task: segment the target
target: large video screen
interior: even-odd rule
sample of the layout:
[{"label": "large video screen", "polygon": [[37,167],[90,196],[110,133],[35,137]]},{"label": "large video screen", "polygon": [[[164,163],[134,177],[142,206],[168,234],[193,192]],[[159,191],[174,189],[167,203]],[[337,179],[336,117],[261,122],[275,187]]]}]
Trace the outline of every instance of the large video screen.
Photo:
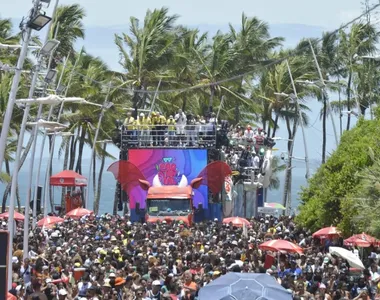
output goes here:
[{"label": "large video screen", "polygon": [[[203,169],[207,164],[207,150],[199,149],[129,149],[129,161],[137,166],[150,184],[152,184],[153,179],[157,174],[162,185],[177,185],[184,174],[190,183]],[[135,209],[135,203],[139,202],[141,208],[145,208],[145,201],[147,192],[142,189],[139,186],[134,188],[130,196],[130,208]],[[198,207],[199,203],[202,203],[204,208],[208,208],[208,187],[203,185],[194,191],[194,197],[193,206]]]}]

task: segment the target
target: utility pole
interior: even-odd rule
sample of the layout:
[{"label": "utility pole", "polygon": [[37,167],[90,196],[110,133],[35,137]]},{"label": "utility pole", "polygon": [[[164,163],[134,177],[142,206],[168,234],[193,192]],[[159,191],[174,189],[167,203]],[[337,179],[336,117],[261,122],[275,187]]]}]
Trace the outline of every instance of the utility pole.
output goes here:
[{"label": "utility pole", "polygon": [[[23,30],[23,42],[22,46],[15,71],[9,96],[6,111],[4,116],[0,138],[0,170],[2,169],[2,165],[4,160],[4,156],[7,143],[7,140],[14,107],[19,84],[20,83],[23,66],[27,55],[28,47],[31,38],[32,28],[27,26]],[[40,4],[40,0],[35,0],[31,15],[30,14],[30,19],[34,17],[34,13],[38,12]],[[11,236],[14,233],[10,232]],[[9,290],[11,287],[10,283]]]},{"label": "utility pole", "polygon": [[[308,156],[308,150],[307,146],[306,137],[302,115],[302,113],[299,104],[297,91],[295,85],[290,67],[287,59],[286,62],[292,86],[294,93],[294,100],[296,105],[296,109],[298,113],[299,117],[299,121],[301,126],[303,138],[303,140],[305,155],[306,171],[305,178],[308,179],[310,175],[309,161]],[[294,143],[294,137],[293,139],[292,146]]]}]

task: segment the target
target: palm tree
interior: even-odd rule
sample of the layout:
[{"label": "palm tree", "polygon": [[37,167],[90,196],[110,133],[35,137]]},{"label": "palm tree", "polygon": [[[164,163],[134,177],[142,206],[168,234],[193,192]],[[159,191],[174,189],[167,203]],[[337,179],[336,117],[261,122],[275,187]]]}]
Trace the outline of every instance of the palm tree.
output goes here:
[{"label": "palm tree", "polygon": [[[346,90],[347,98],[347,110],[351,111],[352,89],[357,59],[362,56],[374,54],[379,37],[379,33],[373,25],[369,23],[354,23],[348,33],[342,30],[340,31],[339,50],[340,59],[344,65],[344,69],[347,76],[347,86]],[[350,122],[351,118],[350,114],[348,116],[346,130],[350,130]]]},{"label": "palm tree", "polygon": [[[177,41],[174,32],[174,24],[178,17],[175,15],[169,15],[167,7],[152,11],[148,10],[145,17],[143,26],[141,27],[138,19],[132,16],[130,20],[130,34],[115,35],[115,42],[119,50],[121,59],[120,62],[127,73],[124,82],[121,86],[133,87],[134,90],[146,90],[152,86],[156,87],[160,76],[164,76],[167,72],[167,67],[170,63],[173,57],[173,49]],[[146,92],[142,95],[138,92],[134,92],[132,102],[134,109],[144,106],[147,98]]]},{"label": "palm tree", "polygon": [[[338,53],[339,46],[338,41],[338,34],[334,33],[326,32],[322,34],[322,43],[318,43],[317,39],[310,40],[312,46],[316,55],[323,79],[327,81],[341,74],[342,67]],[[309,87],[312,93],[317,97],[318,101],[322,101],[322,109],[321,113],[322,125],[322,163],[324,163],[326,159],[326,139],[327,135],[326,130],[326,124],[328,112],[327,105],[329,96],[328,91],[336,90],[336,87],[332,87],[331,85],[327,85],[325,88],[313,87]],[[301,55],[303,54],[309,56],[310,60],[314,61],[314,59],[308,40],[302,40],[298,45],[296,49]],[[315,65],[315,72],[316,78],[320,78]]]},{"label": "palm tree", "polygon": [[59,61],[66,57],[71,53],[75,52],[74,46],[76,41],[79,39],[85,39],[85,31],[84,27],[83,20],[86,15],[84,9],[78,4],[73,4],[71,5],[63,5],[58,7],[49,34],[51,39],[55,37],[61,42],[55,52],[55,56],[56,60],[52,64],[52,68],[54,69]]}]

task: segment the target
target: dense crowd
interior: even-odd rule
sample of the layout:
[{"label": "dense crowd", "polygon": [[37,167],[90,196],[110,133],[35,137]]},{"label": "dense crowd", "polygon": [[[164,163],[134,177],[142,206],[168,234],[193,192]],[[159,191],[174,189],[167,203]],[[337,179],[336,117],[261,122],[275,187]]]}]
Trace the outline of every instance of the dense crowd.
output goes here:
[{"label": "dense crowd", "polygon": [[[324,240],[313,239],[310,232],[296,226],[291,217],[281,217],[277,219],[271,216],[250,220],[251,227],[247,228],[234,227],[217,221],[198,223],[189,228],[181,222],[149,224],[131,223],[127,217],[113,216],[107,214],[100,216],[88,216],[78,220],[68,219],[50,228],[36,228],[30,232],[30,250],[27,258],[23,260],[22,240],[22,224],[18,224],[18,231],[14,240],[13,263],[13,288],[9,291],[19,299],[47,300],[58,299],[118,299],[196,299],[200,288],[228,272],[248,272],[265,273],[273,277],[285,288],[292,292],[294,299],[380,299],[376,297],[380,275],[377,262],[379,257],[375,250],[364,261],[367,267],[363,272],[353,269],[341,258],[328,254],[328,247],[332,245],[342,245],[342,239]],[[268,239],[284,239],[294,242],[303,248],[303,254],[278,254],[260,250],[258,246]]]}]

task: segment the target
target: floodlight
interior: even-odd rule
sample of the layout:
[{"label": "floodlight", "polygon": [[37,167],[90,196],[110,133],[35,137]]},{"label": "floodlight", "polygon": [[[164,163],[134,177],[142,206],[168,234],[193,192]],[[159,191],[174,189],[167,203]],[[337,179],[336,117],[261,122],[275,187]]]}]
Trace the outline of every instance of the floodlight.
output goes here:
[{"label": "floodlight", "polygon": [[53,81],[57,73],[57,71],[55,70],[49,70],[45,77],[45,79],[44,79],[46,83],[49,83]]},{"label": "floodlight", "polygon": [[39,12],[34,16],[33,16],[27,24],[28,27],[37,31],[39,31],[49,23],[52,19],[52,18],[45,15],[45,13],[43,14],[40,12]]},{"label": "floodlight", "polygon": [[43,46],[40,51],[40,54],[45,56],[49,56],[58,46],[60,43],[61,42],[55,39],[51,39],[53,40],[48,40]]}]

